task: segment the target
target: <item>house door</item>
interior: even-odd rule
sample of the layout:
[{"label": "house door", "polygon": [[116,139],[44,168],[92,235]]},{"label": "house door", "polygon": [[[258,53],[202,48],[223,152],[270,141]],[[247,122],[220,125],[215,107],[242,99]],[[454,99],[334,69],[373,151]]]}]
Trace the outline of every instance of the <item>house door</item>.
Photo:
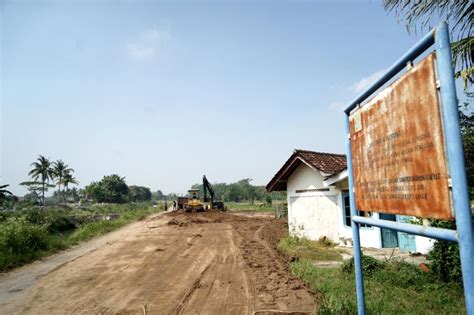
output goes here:
[{"label": "house door", "polygon": [[[382,246],[384,248],[392,248],[397,247],[399,246],[398,242],[398,238],[397,231],[381,228],[381,232]],[[396,221],[396,216],[392,214],[379,213],[379,218],[385,220],[392,221]]]},{"label": "house door", "polygon": [[[399,244],[400,250],[408,252],[416,252],[416,248],[415,235],[410,234],[403,232],[398,232],[398,233]],[[398,215],[397,217],[397,221],[405,223],[409,221],[412,217]]]}]

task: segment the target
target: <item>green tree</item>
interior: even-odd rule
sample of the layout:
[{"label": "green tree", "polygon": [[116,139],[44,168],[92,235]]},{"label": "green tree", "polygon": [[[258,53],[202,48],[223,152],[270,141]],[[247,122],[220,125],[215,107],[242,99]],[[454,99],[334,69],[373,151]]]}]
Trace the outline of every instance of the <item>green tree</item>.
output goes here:
[{"label": "green tree", "polygon": [[151,200],[151,196],[152,196],[150,189],[146,187],[140,186],[129,186],[129,192],[128,190],[129,200],[132,202],[148,201]]},{"label": "green tree", "polygon": [[468,185],[471,189],[471,199],[473,198],[474,186],[474,112],[468,103],[464,103],[464,108],[459,111],[460,115],[460,121],[461,133],[463,140],[465,157],[466,167],[466,172],[468,181]]},{"label": "green tree", "polygon": [[[74,170],[73,169],[69,169],[65,171],[63,177],[63,182],[66,198],[67,198],[69,191],[69,185],[74,184],[72,185],[76,185],[79,183],[75,177],[73,175]],[[75,201],[76,199],[77,192],[75,196],[73,193],[74,199]]]},{"label": "green tree", "polygon": [[157,190],[156,195],[156,199],[158,200],[162,200],[164,199],[164,195],[162,191],[161,190]]},{"label": "green tree", "polygon": [[446,21],[449,23],[452,41],[453,62],[455,67],[455,76],[460,77],[464,80],[465,88],[469,85],[473,83],[474,67],[474,39],[473,35],[474,5],[472,1],[448,0],[440,0],[436,1],[430,0],[419,0],[415,1],[399,0],[384,0],[383,4],[386,11],[395,13],[399,21],[405,22],[409,32],[425,31],[429,28],[431,28],[441,21]]},{"label": "green tree", "polygon": [[84,188],[87,196],[98,202],[117,203],[125,203],[128,199],[128,187],[125,181],[125,178],[115,174],[107,176],[104,176],[102,180],[98,182],[94,182]]},{"label": "green tree", "polygon": [[71,168],[61,160],[56,160],[58,161],[53,162],[52,169],[52,175],[53,179],[56,179],[56,183],[58,186],[58,201],[60,201],[61,195],[61,184],[63,184],[64,178],[68,173],[74,172],[75,171]]},{"label": "green tree", "polygon": [[5,185],[1,185],[0,188],[0,200],[6,199],[7,197],[7,195],[13,195],[10,191],[6,189],[9,185],[7,184]]},{"label": "green tree", "polygon": [[41,155],[39,155],[36,162],[34,162],[30,165],[34,167],[29,173],[36,183],[40,178],[42,187],[42,204],[45,205],[45,192],[47,189],[46,185],[50,182],[48,181],[53,178],[51,164],[50,160]]},{"label": "green tree", "polygon": [[[43,185],[41,182],[37,181],[25,181],[27,182],[23,182],[19,184],[26,187],[26,188],[29,192],[28,194],[24,196],[24,199],[28,201],[29,202],[36,203],[34,204],[42,202],[41,193],[43,189]],[[45,188],[46,192],[50,187],[55,187],[52,185],[46,184]]]},{"label": "green tree", "polygon": [[7,184],[5,185],[0,185],[0,204],[4,203],[6,201],[11,197],[14,195],[10,192],[10,191],[6,189],[9,185]]}]

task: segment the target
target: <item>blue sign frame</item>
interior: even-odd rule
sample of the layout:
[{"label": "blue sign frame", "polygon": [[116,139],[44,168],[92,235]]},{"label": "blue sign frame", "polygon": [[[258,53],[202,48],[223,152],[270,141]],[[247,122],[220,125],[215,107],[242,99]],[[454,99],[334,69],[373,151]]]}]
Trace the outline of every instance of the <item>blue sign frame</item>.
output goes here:
[{"label": "blue sign frame", "polygon": [[[427,34],[388,69],[382,77],[363,92],[345,109],[345,129],[347,136],[346,143],[348,171],[349,193],[351,209],[354,249],[355,274],[358,309],[358,314],[365,315],[365,302],[361,256],[359,224],[368,224],[379,227],[442,240],[459,243],[466,310],[468,315],[474,315],[474,259],[473,228],[465,167],[463,144],[460,132],[459,119],[455,85],[448,26],[445,22],[440,24]],[[353,169],[349,128],[349,114],[358,106],[409,64],[433,45],[436,52],[436,65],[440,88],[440,100],[443,125],[448,162],[448,168],[451,179],[451,186],[453,205],[457,227],[457,231],[453,230],[422,226],[398,222],[369,218],[358,216],[355,204]]]}]

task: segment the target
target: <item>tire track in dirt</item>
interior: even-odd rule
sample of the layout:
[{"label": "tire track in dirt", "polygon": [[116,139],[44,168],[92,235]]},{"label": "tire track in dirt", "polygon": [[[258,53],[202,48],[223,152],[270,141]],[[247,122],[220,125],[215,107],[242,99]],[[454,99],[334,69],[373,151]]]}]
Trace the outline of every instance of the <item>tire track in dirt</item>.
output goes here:
[{"label": "tire track in dirt", "polygon": [[126,227],[105,245],[57,268],[33,283],[31,287],[21,292],[7,305],[0,306],[0,313],[45,314],[144,314],[232,314],[261,314],[303,312],[314,312],[316,308],[311,291],[289,273],[286,260],[275,249],[275,244],[267,242],[279,237],[266,237],[273,232],[266,228],[274,221],[268,218],[217,212],[199,213],[171,213]]},{"label": "tire track in dirt", "polygon": [[199,277],[195,280],[191,286],[185,293],[183,297],[179,303],[176,306],[172,312],[172,314],[181,314],[182,311],[191,298],[192,295],[196,290],[198,288],[201,281],[204,276],[208,271],[211,267],[213,264],[214,266],[217,264],[217,260],[215,256],[214,258],[204,269],[201,273]]},{"label": "tire track in dirt", "polygon": [[295,312],[310,313],[315,311],[314,296],[312,292],[299,280],[291,275],[287,266],[287,261],[282,260],[279,254],[275,252],[273,248],[262,239],[261,234],[266,225],[270,224],[271,220],[260,219],[256,219],[250,222],[241,222],[237,221],[233,223],[235,230],[240,236],[241,242],[240,246],[246,266],[246,272],[254,285],[255,309],[257,313],[269,313],[281,311],[288,312]]}]

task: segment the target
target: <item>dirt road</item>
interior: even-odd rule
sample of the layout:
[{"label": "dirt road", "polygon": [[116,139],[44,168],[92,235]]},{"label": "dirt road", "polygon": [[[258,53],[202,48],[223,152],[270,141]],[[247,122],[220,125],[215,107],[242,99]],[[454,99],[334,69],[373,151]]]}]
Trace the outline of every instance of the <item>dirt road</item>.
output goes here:
[{"label": "dirt road", "polygon": [[287,259],[275,250],[276,243],[284,228],[283,224],[264,215],[242,215],[215,212],[211,213],[169,213],[151,217],[146,220],[132,224],[97,241],[95,245],[85,244],[90,250],[82,250],[74,259],[69,252],[50,258],[61,261],[61,255],[70,255],[51,270],[43,266],[48,260],[34,264],[0,277],[0,282],[13,283],[27,280],[23,285],[18,285],[5,293],[0,291],[0,313],[43,314],[117,314],[269,314],[280,311],[288,313],[311,313],[315,312],[314,294],[298,280],[291,276],[287,268]]}]

